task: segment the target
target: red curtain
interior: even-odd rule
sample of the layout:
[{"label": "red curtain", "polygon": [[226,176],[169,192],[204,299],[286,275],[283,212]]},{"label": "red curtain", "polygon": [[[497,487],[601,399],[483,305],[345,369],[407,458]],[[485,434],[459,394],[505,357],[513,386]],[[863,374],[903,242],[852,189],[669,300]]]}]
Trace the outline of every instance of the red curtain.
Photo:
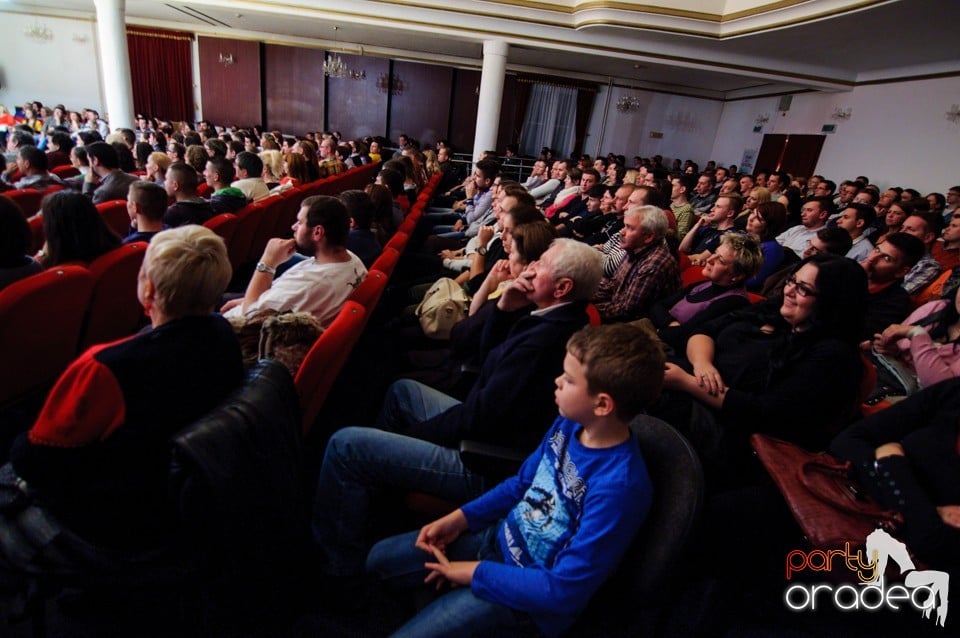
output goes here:
[{"label": "red curtain", "polygon": [[127,28],[127,39],[131,69],[134,105],[135,111],[148,117],[155,116],[163,119],[193,121],[194,114],[191,50],[192,33],[137,27]]}]

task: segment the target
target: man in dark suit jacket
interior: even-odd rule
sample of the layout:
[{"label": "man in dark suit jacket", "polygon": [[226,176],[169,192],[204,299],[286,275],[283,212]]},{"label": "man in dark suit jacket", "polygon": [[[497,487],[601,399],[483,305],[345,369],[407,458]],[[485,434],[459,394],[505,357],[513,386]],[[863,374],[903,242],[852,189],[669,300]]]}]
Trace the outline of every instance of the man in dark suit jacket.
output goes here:
[{"label": "man in dark suit jacket", "polygon": [[104,142],[95,142],[85,146],[90,169],[85,177],[82,189],[83,194],[92,197],[93,203],[97,204],[112,200],[127,199],[130,184],[139,180],[137,176],[122,172],[119,168],[119,157],[117,151],[111,145]]},{"label": "man in dark suit jacket", "polygon": [[484,479],[463,464],[455,448],[461,439],[469,438],[517,448],[524,453],[532,452],[555,416],[554,380],[562,371],[567,339],[587,323],[586,306],[602,275],[602,259],[597,250],[571,239],[557,239],[538,261],[533,263],[505,289],[482,334],[481,349],[486,352],[478,378],[463,402],[409,379],[398,381],[389,389],[378,425],[393,432],[369,428],[344,428],[329,441],[320,474],[313,523],[314,536],[327,558],[326,570],[329,576],[353,576],[361,573],[368,545],[362,534],[367,517],[370,494],[384,487],[421,491],[462,503],[484,491]]}]

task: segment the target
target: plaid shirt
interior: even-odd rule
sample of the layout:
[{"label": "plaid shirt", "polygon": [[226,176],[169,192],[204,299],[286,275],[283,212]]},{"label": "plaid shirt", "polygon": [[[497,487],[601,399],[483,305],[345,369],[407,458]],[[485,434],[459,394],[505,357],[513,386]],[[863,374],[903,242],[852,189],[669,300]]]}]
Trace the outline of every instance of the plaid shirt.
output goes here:
[{"label": "plaid shirt", "polygon": [[636,252],[629,252],[613,276],[603,278],[592,301],[604,322],[633,320],[638,318],[647,312],[653,303],[679,289],[681,284],[678,264],[670,252],[665,241],[661,240]]},{"label": "plaid shirt", "polygon": [[914,295],[937,278],[942,271],[942,267],[939,262],[935,260],[928,251],[908,273],[905,277],[902,286],[910,295]]},{"label": "plaid shirt", "polygon": [[321,178],[338,175],[346,171],[346,167],[344,163],[335,157],[328,159],[319,161],[320,173]]}]

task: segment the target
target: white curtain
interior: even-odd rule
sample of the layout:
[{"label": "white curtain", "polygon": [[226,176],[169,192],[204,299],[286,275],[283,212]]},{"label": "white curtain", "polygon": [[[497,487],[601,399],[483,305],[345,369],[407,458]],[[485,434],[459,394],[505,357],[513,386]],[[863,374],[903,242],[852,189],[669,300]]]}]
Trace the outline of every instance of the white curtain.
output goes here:
[{"label": "white curtain", "polygon": [[575,139],[575,123],[577,104],[577,90],[541,84],[532,84],[530,95],[521,133],[520,148],[522,154],[537,157],[542,147],[549,146],[554,152],[554,157],[568,157],[572,151]]}]

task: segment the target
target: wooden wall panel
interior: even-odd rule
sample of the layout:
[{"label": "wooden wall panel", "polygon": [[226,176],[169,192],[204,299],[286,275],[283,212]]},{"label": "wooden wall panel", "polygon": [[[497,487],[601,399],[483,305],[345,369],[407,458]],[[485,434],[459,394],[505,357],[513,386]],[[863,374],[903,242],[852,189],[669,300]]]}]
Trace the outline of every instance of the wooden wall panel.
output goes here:
[{"label": "wooden wall panel", "polygon": [[355,80],[348,78],[327,78],[327,130],[340,130],[344,139],[353,139],[369,135],[381,136],[386,134],[387,120],[387,94],[377,89],[377,81],[380,74],[386,75],[389,70],[389,59],[341,54],[344,63],[350,68],[357,71],[363,70],[367,73],[365,79]]},{"label": "wooden wall panel", "polygon": [[287,133],[301,135],[308,131],[322,130],[324,126],[323,108],[325,86],[323,68],[325,54],[324,50],[302,47],[266,44],[264,51],[264,83],[266,94],[266,126],[270,129],[278,128]]},{"label": "wooden wall panel", "polygon": [[455,69],[453,96],[453,111],[450,124],[449,139],[456,152],[472,153],[475,136],[476,122],[479,97],[478,93],[481,77],[481,71]]},{"label": "wooden wall panel", "polygon": [[447,131],[452,93],[453,68],[449,67],[403,61],[395,61],[393,67],[394,78],[403,82],[404,90],[402,94],[393,96],[390,108],[390,138],[396,140],[401,133],[405,133],[420,142],[422,148],[434,148],[437,140],[448,137]]},{"label": "wooden wall panel", "polygon": [[[261,95],[260,42],[198,36],[201,97],[203,117],[219,125],[251,126],[262,122]],[[221,54],[233,56],[234,64],[224,66],[219,60]]]}]

